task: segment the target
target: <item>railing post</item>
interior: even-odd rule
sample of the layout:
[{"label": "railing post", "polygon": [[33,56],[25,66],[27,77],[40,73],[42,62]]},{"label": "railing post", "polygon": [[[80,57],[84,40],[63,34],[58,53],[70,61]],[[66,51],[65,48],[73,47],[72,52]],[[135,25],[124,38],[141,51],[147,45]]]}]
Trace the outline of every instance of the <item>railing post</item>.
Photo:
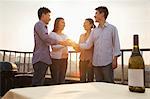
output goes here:
[{"label": "railing post", "polygon": [[142,56],[143,56],[143,51],[140,51]]},{"label": "railing post", "polygon": [[21,52],[19,56],[18,66],[18,70],[20,70],[21,62]]},{"label": "railing post", "polygon": [[29,52],[28,64],[28,71],[27,72],[31,71],[30,70],[29,65],[30,67],[30,54]]},{"label": "railing post", "polygon": [[9,63],[11,60],[11,53],[10,51],[9,58]]},{"label": "railing post", "polygon": [[69,62],[70,60],[70,67],[69,65],[70,69],[69,67],[70,71],[69,70],[70,73],[69,74],[71,75],[71,53],[69,54],[70,56]]},{"label": "railing post", "polygon": [[3,53],[3,61],[5,61],[5,50]]},{"label": "railing post", "polygon": [[24,66],[23,71],[25,74],[25,69],[26,57],[26,53],[24,53]]},{"label": "railing post", "polygon": [[76,54],[76,76],[77,74],[77,63],[78,65],[77,53]]},{"label": "railing post", "polygon": [[124,60],[123,62],[124,58],[124,53],[122,49],[121,54],[121,60],[122,72],[122,78],[121,81],[123,85],[124,83]]},{"label": "railing post", "polygon": [[15,53],[15,63],[16,61],[16,51]]}]

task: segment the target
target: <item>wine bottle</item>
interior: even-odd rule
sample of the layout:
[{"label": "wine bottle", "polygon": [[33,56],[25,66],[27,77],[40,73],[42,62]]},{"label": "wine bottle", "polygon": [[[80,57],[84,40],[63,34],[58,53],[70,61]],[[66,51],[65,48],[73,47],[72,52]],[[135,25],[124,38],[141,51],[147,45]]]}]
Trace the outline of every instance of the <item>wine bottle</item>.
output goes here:
[{"label": "wine bottle", "polygon": [[145,69],[144,61],[141,54],[140,55],[139,44],[138,35],[134,35],[133,38],[133,48],[132,53],[129,59],[128,74],[128,83],[129,89],[131,92],[135,92],[144,93],[145,91],[145,77],[144,73]]}]

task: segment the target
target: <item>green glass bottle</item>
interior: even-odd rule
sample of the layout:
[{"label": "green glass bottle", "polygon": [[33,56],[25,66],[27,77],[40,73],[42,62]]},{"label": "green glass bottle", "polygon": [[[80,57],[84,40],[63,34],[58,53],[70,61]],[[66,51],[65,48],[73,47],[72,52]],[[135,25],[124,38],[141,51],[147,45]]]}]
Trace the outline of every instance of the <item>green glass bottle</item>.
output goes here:
[{"label": "green glass bottle", "polygon": [[128,74],[128,83],[129,89],[131,92],[135,92],[144,93],[145,91],[145,77],[144,73],[145,69],[144,61],[141,54],[140,55],[139,44],[138,35],[134,35],[133,38],[133,47],[132,54],[129,59]]}]

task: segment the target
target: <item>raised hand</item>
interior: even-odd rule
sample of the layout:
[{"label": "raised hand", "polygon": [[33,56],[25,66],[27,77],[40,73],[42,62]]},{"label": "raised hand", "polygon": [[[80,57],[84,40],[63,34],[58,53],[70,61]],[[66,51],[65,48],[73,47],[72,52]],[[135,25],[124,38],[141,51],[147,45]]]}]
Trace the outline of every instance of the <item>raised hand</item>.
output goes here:
[{"label": "raised hand", "polygon": [[74,51],[78,52],[80,51],[80,47],[79,44],[78,44],[70,39],[66,39],[68,40],[60,41],[59,40],[59,44],[63,45],[64,46],[71,46],[76,50]]},{"label": "raised hand", "polygon": [[59,41],[59,44],[65,46],[72,46],[73,41],[71,39],[67,39],[63,41]]},{"label": "raised hand", "polygon": [[72,46],[73,42],[71,39],[67,39],[66,42],[67,46]]},{"label": "raised hand", "polygon": [[66,41],[58,41],[58,44],[65,46],[66,46]]},{"label": "raised hand", "polygon": [[77,42],[72,42],[72,46],[76,52],[79,52],[80,51],[80,47],[79,44],[75,43]]}]

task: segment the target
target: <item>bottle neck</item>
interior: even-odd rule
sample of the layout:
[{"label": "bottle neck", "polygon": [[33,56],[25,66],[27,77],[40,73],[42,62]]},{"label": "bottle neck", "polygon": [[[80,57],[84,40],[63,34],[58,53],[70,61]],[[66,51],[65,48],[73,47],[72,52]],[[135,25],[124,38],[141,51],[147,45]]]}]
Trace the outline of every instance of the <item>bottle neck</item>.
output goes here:
[{"label": "bottle neck", "polygon": [[134,45],[133,48],[133,52],[136,53],[140,53],[139,46],[138,45]]},{"label": "bottle neck", "polygon": [[133,40],[133,53],[140,53],[139,46],[139,42],[138,35],[134,35]]}]

